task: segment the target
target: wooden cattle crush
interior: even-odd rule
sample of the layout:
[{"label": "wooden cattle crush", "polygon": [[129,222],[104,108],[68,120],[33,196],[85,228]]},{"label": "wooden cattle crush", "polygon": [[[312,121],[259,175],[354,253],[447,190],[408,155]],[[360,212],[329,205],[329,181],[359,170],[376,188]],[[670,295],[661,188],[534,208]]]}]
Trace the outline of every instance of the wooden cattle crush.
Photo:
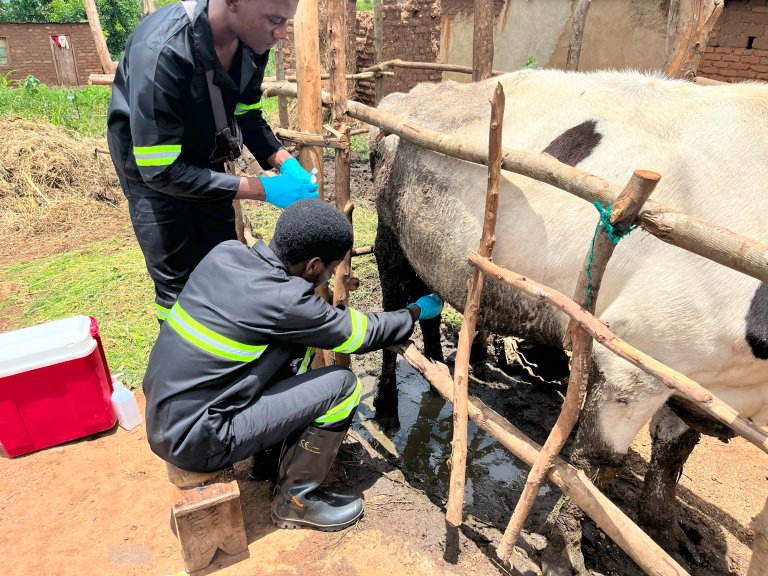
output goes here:
[{"label": "wooden cattle crush", "polygon": [[[614,245],[606,238],[608,225],[620,231],[636,224],[663,241],[695,253],[768,283],[768,245],[691,217],[647,199],[661,176],[637,170],[625,188],[564,164],[547,155],[503,148],[500,139],[504,100],[500,86],[494,98],[488,148],[448,135],[422,128],[346,98],[346,79],[361,75],[345,75],[344,54],[346,28],[344,0],[328,0],[331,94],[311,88],[313,102],[305,107],[301,117],[318,116],[321,104],[332,109],[331,123],[295,131],[287,130],[284,97],[299,98],[321,78],[319,65],[308,50],[297,47],[297,54],[309,54],[296,79],[301,88],[285,79],[278,49],[278,80],[264,83],[264,97],[277,96],[282,99],[280,137],[304,146],[329,147],[336,149],[336,206],[351,219],[353,208],[349,193],[349,118],[356,119],[436,152],[490,167],[485,221],[478,251],[467,256],[474,269],[470,282],[453,379],[445,366],[428,361],[412,345],[396,349],[454,406],[451,485],[446,515],[449,526],[457,529],[462,520],[468,418],[533,468],[497,553],[507,562],[541,483],[548,478],[564,492],[649,575],[682,575],[688,573],[603,495],[584,474],[557,457],[577,418],[585,393],[593,340],[650,374],[760,448],[768,454],[768,435],[692,380],[626,344],[592,314],[602,275]],[[572,348],[571,373],[562,412],[543,449],[478,399],[468,397],[466,383],[470,349],[485,275],[504,280],[531,297],[546,301],[571,317],[566,344]],[[608,210],[604,225],[595,238],[591,282],[582,276],[573,299],[492,263],[499,176],[501,168],[557,187]],[[672,0],[670,12],[670,37],[678,39],[668,46],[667,71],[671,76],[690,76],[696,61],[694,52],[703,45],[722,7],[721,0]],[[415,68],[472,73],[475,80],[501,73],[491,69],[492,55],[477,42],[474,67],[399,61],[381,62],[361,72],[378,78],[396,68]],[[768,506],[755,520],[756,542],[749,575],[759,574],[767,559]],[[569,69],[578,67],[578,49],[590,0],[579,0],[569,50]],[[344,301],[355,284],[348,257],[337,273],[333,302]],[[303,19],[317,12],[316,2],[303,0]],[[477,21],[476,36],[488,38],[488,22]],[[374,0],[375,8],[381,9],[380,0]],[[694,14],[681,21],[680,14]]]}]

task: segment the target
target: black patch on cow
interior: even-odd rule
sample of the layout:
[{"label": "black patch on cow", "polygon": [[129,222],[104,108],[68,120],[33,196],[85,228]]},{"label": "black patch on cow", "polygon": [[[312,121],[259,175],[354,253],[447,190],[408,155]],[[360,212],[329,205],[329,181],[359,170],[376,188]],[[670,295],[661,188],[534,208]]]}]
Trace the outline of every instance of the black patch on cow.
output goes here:
[{"label": "black patch on cow", "polygon": [[762,283],[756,291],[751,302],[746,318],[746,339],[752,350],[755,357],[761,359],[768,359],[768,284]]},{"label": "black patch on cow", "polygon": [[544,152],[554,157],[563,163],[574,167],[589,156],[601,141],[602,135],[596,131],[597,120],[588,120],[563,132],[548,145]]}]

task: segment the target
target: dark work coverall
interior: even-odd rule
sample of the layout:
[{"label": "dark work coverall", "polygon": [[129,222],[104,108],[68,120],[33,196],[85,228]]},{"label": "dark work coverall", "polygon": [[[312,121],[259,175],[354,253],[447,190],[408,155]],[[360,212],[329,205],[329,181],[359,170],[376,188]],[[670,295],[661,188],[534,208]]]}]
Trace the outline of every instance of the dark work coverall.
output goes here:
[{"label": "dark work coverall", "polygon": [[207,13],[208,0],[199,0],[192,23],[180,2],[164,7],[142,20],[127,42],[126,50],[116,72],[108,115],[108,143],[115,168],[128,201],[131,220],[155,288],[158,317],[164,319],[196,265],[218,243],[235,237],[233,198],[239,185],[240,177],[224,173],[223,162],[210,162],[216,130],[205,72],[215,70],[214,83],[220,87],[228,120],[233,127],[236,117],[245,144],[264,168],[270,168],[267,159],[282,147],[260,113],[261,87],[269,52],[255,54],[244,45],[239,48],[229,72],[224,70],[216,55]]},{"label": "dark work coverall", "polygon": [[146,422],[149,445],[158,456],[186,470],[212,471],[244,459],[312,425],[332,425],[350,420],[360,400],[360,382],[348,368],[334,366],[307,371],[315,347],[347,353],[363,353],[404,341],[412,334],[414,322],[408,310],[364,314],[351,308],[335,308],[315,294],[313,284],[289,273],[267,245],[260,241],[250,249],[236,241],[227,241],[214,248],[195,269],[161,329],[151,354],[143,385],[146,398]]}]

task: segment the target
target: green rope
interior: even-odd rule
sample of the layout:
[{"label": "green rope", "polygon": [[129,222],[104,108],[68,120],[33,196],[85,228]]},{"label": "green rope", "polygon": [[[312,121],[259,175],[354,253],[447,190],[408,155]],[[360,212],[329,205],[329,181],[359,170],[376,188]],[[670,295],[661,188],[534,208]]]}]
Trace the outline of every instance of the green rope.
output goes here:
[{"label": "green rope", "polygon": [[587,265],[587,276],[588,282],[586,304],[586,308],[590,309],[593,291],[592,278],[592,267],[595,241],[600,229],[604,229],[609,240],[615,245],[624,237],[637,227],[635,223],[625,229],[615,225],[610,222],[612,207],[611,203],[605,208],[596,200],[593,204],[600,214],[600,218],[595,229],[592,240],[590,252]]}]

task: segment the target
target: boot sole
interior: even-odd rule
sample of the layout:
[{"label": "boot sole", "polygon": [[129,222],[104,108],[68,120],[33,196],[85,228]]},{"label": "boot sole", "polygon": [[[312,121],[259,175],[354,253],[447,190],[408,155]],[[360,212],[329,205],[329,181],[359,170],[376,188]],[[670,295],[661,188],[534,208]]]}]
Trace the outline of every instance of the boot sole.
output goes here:
[{"label": "boot sole", "polygon": [[319,525],[304,521],[283,519],[278,517],[273,513],[271,513],[272,520],[279,528],[290,529],[311,528],[319,531],[328,532],[334,532],[343,530],[355,524],[363,515],[363,511],[362,510],[359,516],[343,524],[335,525]]}]

